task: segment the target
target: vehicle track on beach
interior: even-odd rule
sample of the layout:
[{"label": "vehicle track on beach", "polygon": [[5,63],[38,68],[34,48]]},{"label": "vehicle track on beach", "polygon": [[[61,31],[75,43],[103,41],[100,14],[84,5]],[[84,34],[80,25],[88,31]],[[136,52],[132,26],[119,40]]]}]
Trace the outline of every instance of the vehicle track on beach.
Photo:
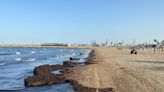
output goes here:
[{"label": "vehicle track on beach", "polygon": [[[94,54],[90,61],[94,64],[91,64],[81,67],[75,68],[74,73],[70,74],[70,78],[77,81],[80,85],[90,88],[96,88],[96,92],[103,92],[98,89],[110,88],[114,88],[113,92],[164,92],[164,70],[155,70],[157,66],[163,69],[164,69],[164,61],[163,54],[159,55],[153,54],[149,51],[142,51],[137,55],[130,55],[128,50],[127,49],[119,51],[116,49],[112,48],[97,48],[94,50]],[[109,91],[104,91],[107,92]]]},{"label": "vehicle track on beach", "polygon": [[94,78],[96,87],[96,92],[99,92],[98,88],[100,88],[100,82],[99,84],[100,79],[99,81],[99,76],[97,72],[97,68],[95,64],[94,68],[95,76],[94,74],[95,78],[95,80]]},{"label": "vehicle track on beach", "polygon": [[[149,69],[152,68],[156,65],[153,64],[150,64],[149,61],[153,61],[154,63],[160,61],[164,63],[164,61],[163,56],[156,55],[154,56],[151,52],[149,53],[142,51],[140,51],[139,55],[131,55],[130,56],[129,51],[120,51],[114,50],[111,54],[105,55],[103,54],[108,53],[106,52],[111,50],[106,50],[101,49],[101,51],[103,50],[103,53],[99,52],[101,56],[101,57],[105,58],[105,61],[106,65],[110,65],[110,70],[114,72],[111,72],[111,73],[113,81],[118,92],[163,92],[164,90],[163,85],[164,87],[164,82],[162,78],[162,77],[164,74],[164,72],[163,71],[159,72]],[[162,64],[157,65],[163,67],[164,67],[164,65]],[[149,64],[143,62],[147,61]],[[158,79],[157,76],[160,76]],[[138,61],[140,62],[135,62]]]}]

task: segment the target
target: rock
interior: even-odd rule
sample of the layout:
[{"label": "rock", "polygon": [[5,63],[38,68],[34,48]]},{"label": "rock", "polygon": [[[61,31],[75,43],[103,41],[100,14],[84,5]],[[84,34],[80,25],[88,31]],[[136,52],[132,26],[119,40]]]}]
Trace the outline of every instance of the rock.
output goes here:
[{"label": "rock", "polygon": [[48,85],[53,84],[64,83],[66,79],[65,78],[63,74],[53,74],[52,71],[59,70],[63,71],[61,72],[65,74],[71,72],[68,67],[69,66],[61,65],[51,65],[45,64],[47,65],[43,65],[35,68],[34,71],[34,76],[31,76],[27,78],[24,80],[25,84],[25,86],[37,86]]},{"label": "rock", "polygon": [[48,65],[43,65],[35,68],[34,71],[34,75],[42,75],[40,74],[45,75],[47,73],[51,72],[52,70],[51,66],[47,64]]},{"label": "rock", "polygon": [[64,83],[65,81],[65,77],[62,75],[56,75],[52,73],[48,73],[44,75],[37,75],[30,77],[27,78],[23,81],[25,81],[25,85],[28,86],[33,87],[31,86],[36,86],[49,85],[53,84]]},{"label": "rock", "polygon": [[78,65],[83,63],[80,62],[75,62],[69,61],[65,61],[64,60],[63,65],[71,67],[77,66]]},{"label": "rock", "polygon": [[50,73],[52,71],[58,70],[62,70],[68,66],[58,65],[41,65],[43,66],[36,67],[34,70],[34,75],[39,75],[44,74],[45,76],[46,73]]},{"label": "rock", "polygon": [[63,70],[63,69],[68,67],[69,66],[59,65],[51,65],[51,69],[54,71],[55,70]]},{"label": "rock", "polygon": [[62,75],[56,75],[52,73],[47,74],[44,78],[45,78],[45,79],[48,83],[48,85],[53,84],[64,83],[65,81],[65,77]]},{"label": "rock", "polygon": [[78,58],[74,58],[70,57],[70,60],[81,60]]},{"label": "rock", "polygon": [[32,76],[30,77],[29,77],[24,80],[25,84],[25,86],[38,86],[41,85],[39,86],[46,84],[46,81],[42,79],[44,78],[40,76]]},{"label": "rock", "polygon": [[62,72],[63,74],[67,74],[73,72],[73,69],[69,68],[65,68]]}]

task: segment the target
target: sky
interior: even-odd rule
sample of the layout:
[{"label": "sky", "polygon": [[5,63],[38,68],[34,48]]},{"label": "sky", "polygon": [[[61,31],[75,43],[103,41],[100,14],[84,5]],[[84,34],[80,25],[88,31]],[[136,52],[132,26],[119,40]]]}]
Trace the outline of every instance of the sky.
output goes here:
[{"label": "sky", "polygon": [[158,39],[159,41],[164,39],[164,0],[0,0],[0,43],[89,43],[94,40],[100,43],[104,43],[107,39],[111,42],[120,42],[124,41],[126,43],[132,43],[135,39],[137,43],[142,43],[148,41],[153,41],[153,39]]}]

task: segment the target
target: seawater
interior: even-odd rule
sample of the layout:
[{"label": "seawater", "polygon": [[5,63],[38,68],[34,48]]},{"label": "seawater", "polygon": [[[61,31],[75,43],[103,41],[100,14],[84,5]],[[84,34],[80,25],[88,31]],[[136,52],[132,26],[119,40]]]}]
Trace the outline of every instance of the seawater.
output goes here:
[{"label": "seawater", "polygon": [[34,68],[41,65],[48,64],[52,65],[55,64],[60,64],[62,65],[64,60],[69,60],[70,57],[79,58],[80,58],[80,60],[75,62],[84,62],[91,50],[89,49],[80,49],[62,48],[0,48],[0,91],[3,92],[7,91],[26,92],[74,92],[73,88],[72,87],[69,83],[59,84],[49,86],[39,87],[25,87],[24,84],[24,79],[29,76],[32,76]]}]

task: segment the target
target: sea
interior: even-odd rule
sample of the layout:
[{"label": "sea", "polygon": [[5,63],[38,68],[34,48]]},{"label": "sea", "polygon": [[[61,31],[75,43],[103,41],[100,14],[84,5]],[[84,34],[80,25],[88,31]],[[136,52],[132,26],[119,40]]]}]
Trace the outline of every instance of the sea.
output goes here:
[{"label": "sea", "polygon": [[76,61],[77,62],[85,62],[86,60],[86,59],[91,51],[91,49],[80,49],[74,48],[76,49],[70,48],[0,48],[0,92],[74,92],[74,90],[71,84],[70,83],[58,84],[51,85],[47,86],[37,87],[25,87],[24,84],[24,79],[29,76],[31,76],[33,75],[33,71],[35,67],[46,64],[52,65],[56,64],[60,64],[62,65],[64,60],[69,60],[70,57],[79,58],[81,59]]}]

